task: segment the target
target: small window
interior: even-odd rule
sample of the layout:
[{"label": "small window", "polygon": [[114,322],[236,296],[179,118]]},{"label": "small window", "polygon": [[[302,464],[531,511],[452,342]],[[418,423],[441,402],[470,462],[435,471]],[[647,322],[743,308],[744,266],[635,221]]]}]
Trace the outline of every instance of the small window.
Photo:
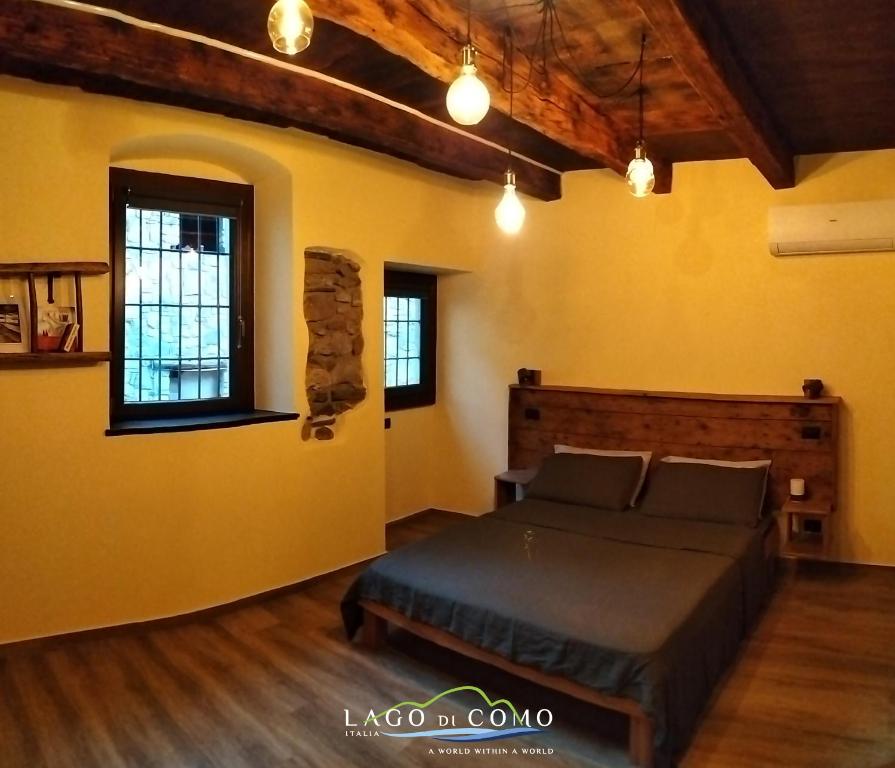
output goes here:
[{"label": "small window", "polygon": [[385,270],[384,319],[385,410],[394,410],[433,405],[436,398],[437,279],[434,275],[393,270]]},{"label": "small window", "polygon": [[113,271],[111,422],[133,419],[158,419],[242,412],[254,409],[252,262],[253,187],[244,185],[140,172],[113,168],[111,172],[111,236]]}]

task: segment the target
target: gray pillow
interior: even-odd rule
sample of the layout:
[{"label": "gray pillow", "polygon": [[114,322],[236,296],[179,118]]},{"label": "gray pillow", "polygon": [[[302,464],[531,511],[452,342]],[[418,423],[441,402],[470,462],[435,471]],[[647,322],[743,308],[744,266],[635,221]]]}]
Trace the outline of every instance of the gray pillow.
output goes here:
[{"label": "gray pillow", "polygon": [[526,497],[584,506],[620,511],[629,504],[639,480],[643,463],[640,457],[614,457],[583,454],[554,454],[545,459],[539,471],[527,489]]},{"label": "gray pillow", "polygon": [[734,468],[692,463],[671,463],[661,462],[650,481],[639,511],[648,516],[694,520],[750,526],[757,526],[762,513],[768,467]]}]

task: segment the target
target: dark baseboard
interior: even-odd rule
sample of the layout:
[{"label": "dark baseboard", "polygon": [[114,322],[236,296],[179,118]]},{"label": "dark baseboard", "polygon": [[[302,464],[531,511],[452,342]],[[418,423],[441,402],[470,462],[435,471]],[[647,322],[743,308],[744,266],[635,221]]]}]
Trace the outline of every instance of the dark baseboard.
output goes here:
[{"label": "dark baseboard", "polygon": [[17,654],[28,654],[40,651],[51,650],[55,647],[74,642],[104,639],[147,631],[181,626],[198,621],[210,619],[244,608],[253,606],[286,595],[301,592],[330,577],[372,562],[374,557],[349,566],[287,585],[262,592],[219,605],[169,617],[129,623],[108,627],[103,627],[14,642],[0,645],[0,658]]},{"label": "dark baseboard", "polygon": [[[260,604],[279,597],[303,591],[324,580],[371,562],[377,558],[371,558],[355,564],[297,582],[216,606],[174,616],[93,629],[83,630],[4,644],[0,644],[0,658],[21,654],[25,655],[53,649],[58,646],[75,642],[108,638],[153,630],[180,626],[194,622],[214,618],[244,608]],[[387,527],[402,524],[425,515],[466,517],[462,514],[433,509],[426,509],[400,520],[388,523]]]},{"label": "dark baseboard", "polygon": [[465,519],[471,516],[462,513],[432,508],[427,508],[386,523],[387,528],[393,526],[413,521],[423,516],[429,516],[452,517],[461,519]]}]

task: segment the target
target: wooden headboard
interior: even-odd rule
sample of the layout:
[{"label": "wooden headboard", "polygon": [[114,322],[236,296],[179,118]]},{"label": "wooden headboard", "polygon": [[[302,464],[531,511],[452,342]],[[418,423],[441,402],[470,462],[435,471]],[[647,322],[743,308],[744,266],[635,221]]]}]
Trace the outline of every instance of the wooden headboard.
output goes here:
[{"label": "wooden headboard", "polygon": [[521,469],[536,466],[560,444],[600,449],[653,451],[653,465],[666,454],[729,460],[773,459],[768,497],[773,509],[779,509],[789,494],[789,478],[805,478],[810,498],[836,505],[838,489],[838,422],[839,398],[808,399],[797,397],[722,395],[594,389],[550,386],[526,387],[514,385],[509,390],[509,469]]}]

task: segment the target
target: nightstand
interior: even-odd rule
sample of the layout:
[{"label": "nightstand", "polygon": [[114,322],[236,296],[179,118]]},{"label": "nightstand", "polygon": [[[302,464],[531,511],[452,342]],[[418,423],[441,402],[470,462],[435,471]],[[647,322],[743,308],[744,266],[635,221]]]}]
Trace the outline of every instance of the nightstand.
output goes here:
[{"label": "nightstand", "polygon": [[536,468],[518,470],[509,470],[494,476],[494,504],[496,509],[516,501],[518,487],[525,488],[531,481],[537,472]]},{"label": "nightstand", "polygon": [[832,504],[810,500],[798,501],[790,499],[784,503],[782,510],[784,529],[784,544],[782,553],[784,557],[811,559],[825,559],[829,553]]}]

